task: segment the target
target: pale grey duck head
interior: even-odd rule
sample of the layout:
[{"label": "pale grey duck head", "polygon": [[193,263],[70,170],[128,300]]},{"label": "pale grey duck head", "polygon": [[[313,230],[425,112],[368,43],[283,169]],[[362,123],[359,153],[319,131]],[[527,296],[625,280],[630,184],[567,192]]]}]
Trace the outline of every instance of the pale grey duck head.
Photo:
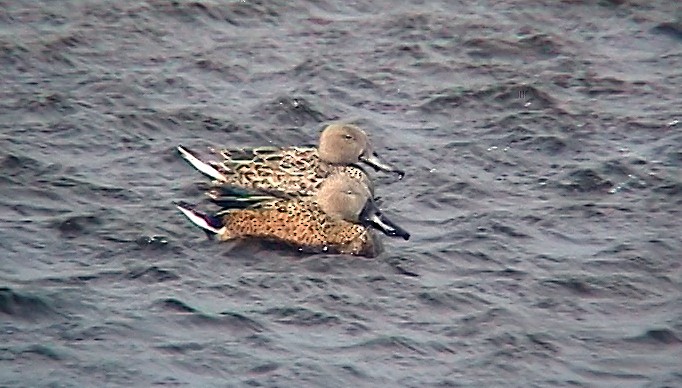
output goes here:
[{"label": "pale grey duck head", "polygon": [[331,164],[344,165],[348,165],[362,162],[376,169],[399,174],[400,179],[404,176],[404,171],[389,164],[379,157],[373,148],[366,133],[359,127],[351,124],[336,123],[327,126],[321,134],[318,149],[319,155],[321,160]]},{"label": "pale grey duck head", "polygon": [[398,237],[408,240],[410,235],[406,230],[395,224],[382,214],[375,202],[368,187],[359,181],[344,174],[336,174],[326,179],[322,184],[316,196],[316,201],[322,210],[331,217],[354,223],[372,227],[389,236]]}]

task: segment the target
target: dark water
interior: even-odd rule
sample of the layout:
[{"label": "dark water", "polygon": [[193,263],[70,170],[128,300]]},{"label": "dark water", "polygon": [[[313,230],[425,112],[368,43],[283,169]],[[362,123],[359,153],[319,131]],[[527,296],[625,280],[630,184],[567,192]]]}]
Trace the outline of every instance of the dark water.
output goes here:
[{"label": "dark water", "polygon": [[[384,386],[682,387],[682,217],[682,10],[677,1],[418,1],[403,5],[388,1],[70,1],[0,1],[0,217],[0,386],[156,386]],[[325,121],[351,120],[366,128],[384,157],[408,170],[404,181],[377,174],[378,189],[385,211],[413,234],[410,241],[384,239],[386,252],[374,260],[336,256],[306,256],[261,246],[209,242],[172,207],[172,200],[200,201],[199,177],[173,150],[178,143],[193,147],[312,143]]]}]

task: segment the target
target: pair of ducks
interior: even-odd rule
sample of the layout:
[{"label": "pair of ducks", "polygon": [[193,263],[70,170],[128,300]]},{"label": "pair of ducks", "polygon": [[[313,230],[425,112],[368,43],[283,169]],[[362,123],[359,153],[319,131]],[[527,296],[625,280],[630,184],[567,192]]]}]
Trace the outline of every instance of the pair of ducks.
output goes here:
[{"label": "pair of ducks", "polygon": [[183,146],[177,148],[183,158],[199,171],[213,179],[212,188],[207,193],[210,199],[223,209],[212,215],[203,213],[184,203],[177,204],[178,209],[194,223],[210,235],[217,235],[220,240],[247,239],[258,239],[284,243],[303,251],[339,253],[374,257],[381,251],[381,244],[370,229],[377,229],[389,236],[409,239],[409,233],[385,217],[375,203],[373,182],[358,163],[362,162],[378,170],[397,173],[402,178],[403,172],[380,159],[373,149],[365,132],[357,126],[349,124],[330,124],[321,134],[318,147],[292,147],[282,148],[268,147],[219,151],[223,161],[202,162]]}]

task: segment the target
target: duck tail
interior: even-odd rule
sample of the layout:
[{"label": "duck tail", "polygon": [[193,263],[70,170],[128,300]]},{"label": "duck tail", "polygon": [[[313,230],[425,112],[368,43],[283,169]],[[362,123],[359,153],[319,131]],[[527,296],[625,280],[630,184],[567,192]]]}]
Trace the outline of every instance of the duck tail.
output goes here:
[{"label": "duck tail", "polygon": [[223,227],[223,223],[219,217],[214,216],[195,210],[192,205],[184,202],[177,202],[175,205],[190,221],[204,230],[208,237],[210,238],[219,233],[221,228]]},{"label": "duck tail", "polygon": [[178,151],[184,159],[200,172],[209,177],[215,180],[225,182],[229,181],[224,175],[211,165],[203,162],[196,157],[186,148],[181,145],[177,146]]}]

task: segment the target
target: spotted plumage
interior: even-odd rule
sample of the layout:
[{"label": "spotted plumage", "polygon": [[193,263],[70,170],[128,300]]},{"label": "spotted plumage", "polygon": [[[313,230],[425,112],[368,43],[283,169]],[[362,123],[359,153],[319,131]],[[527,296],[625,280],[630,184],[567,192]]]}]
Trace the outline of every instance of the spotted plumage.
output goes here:
[{"label": "spotted plumage", "polygon": [[265,208],[226,211],[221,216],[224,225],[217,237],[222,240],[243,239],[250,238],[281,242],[312,252],[326,252],[359,255],[372,257],[377,254],[375,236],[367,227],[347,221],[330,217],[320,209],[319,205],[313,201],[306,200],[302,201],[280,201]]},{"label": "spotted plumage", "polygon": [[248,188],[263,189],[267,190],[272,189],[293,195],[310,196],[315,194],[324,179],[333,174],[345,174],[352,178],[360,181],[373,192],[373,184],[364,169],[357,165],[336,165],[324,162],[320,159],[317,149],[312,147],[292,147],[284,148],[260,147],[251,149],[233,150],[225,149],[219,152],[224,161],[211,163],[225,178],[225,180],[217,180],[216,184],[221,185],[226,183]]},{"label": "spotted plumage", "polygon": [[[409,239],[409,233],[391,222],[378,210],[369,190],[362,183],[343,174],[334,174],[323,181],[318,192],[313,197],[297,198],[277,198],[262,196],[260,201],[252,202],[233,202],[235,206],[222,210],[211,217],[196,211],[186,205],[178,205],[179,209],[193,222],[207,231],[217,235],[220,240],[249,239],[257,239],[284,243],[306,251],[322,251],[374,257],[380,252],[380,244],[370,227],[380,230],[385,234]],[[240,208],[239,203],[244,203],[246,207]]]},{"label": "spotted plumage", "polygon": [[[226,149],[214,151],[221,157],[221,161],[202,162],[181,145],[178,149],[182,156],[196,168],[213,179],[216,186],[225,185],[235,185],[240,187],[267,190],[275,190],[295,196],[310,196],[316,193],[324,179],[335,174],[344,174],[353,179],[357,179],[373,193],[373,183],[359,163],[364,163],[376,169],[397,173],[402,177],[404,173],[380,159],[373,149],[365,132],[357,126],[349,124],[330,124],[321,134],[318,147],[262,147],[247,149]],[[209,196],[215,196],[215,192],[209,192]]]}]

